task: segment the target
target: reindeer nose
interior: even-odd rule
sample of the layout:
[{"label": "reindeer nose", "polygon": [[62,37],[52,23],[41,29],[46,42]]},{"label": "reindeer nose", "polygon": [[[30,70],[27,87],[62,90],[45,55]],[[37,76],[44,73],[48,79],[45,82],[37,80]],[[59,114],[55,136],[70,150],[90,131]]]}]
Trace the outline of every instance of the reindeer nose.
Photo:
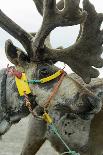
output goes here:
[{"label": "reindeer nose", "polygon": [[4,134],[8,131],[11,126],[11,124],[7,121],[6,120],[2,120],[2,122],[0,124],[0,136]]}]

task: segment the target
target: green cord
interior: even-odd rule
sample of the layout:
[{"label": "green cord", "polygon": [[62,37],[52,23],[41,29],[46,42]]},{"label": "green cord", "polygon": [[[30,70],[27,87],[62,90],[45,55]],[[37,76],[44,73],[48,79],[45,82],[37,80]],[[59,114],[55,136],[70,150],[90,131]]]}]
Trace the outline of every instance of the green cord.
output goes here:
[{"label": "green cord", "polygon": [[79,155],[81,154],[74,152],[76,151],[73,151],[69,152],[65,152],[60,155],[63,155],[68,154],[75,155]]},{"label": "green cord", "polygon": [[68,152],[65,152],[60,155],[64,155],[67,154],[74,155],[79,155],[81,154],[74,152],[76,151],[72,151],[64,141],[60,135],[57,129],[53,123],[52,123],[49,125],[51,128],[62,142],[65,146],[67,148]]},{"label": "green cord", "polygon": [[38,83],[40,83],[40,80],[26,80],[28,81],[23,81],[25,82],[33,84]]},{"label": "green cord", "polygon": [[68,152],[65,152],[60,155],[63,155],[68,154]]}]

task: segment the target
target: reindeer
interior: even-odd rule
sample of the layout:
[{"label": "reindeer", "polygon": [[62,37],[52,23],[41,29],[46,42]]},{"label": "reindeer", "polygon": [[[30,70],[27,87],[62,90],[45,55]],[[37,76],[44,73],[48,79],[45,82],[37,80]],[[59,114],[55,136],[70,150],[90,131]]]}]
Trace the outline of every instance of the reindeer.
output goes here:
[{"label": "reindeer", "polygon": [[[103,79],[98,79],[99,73],[96,68],[101,68],[103,65],[103,61],[101,57],[102,52],[103,34],[103,30],[99,30],[103,19],[103,13],[97,13],[94,7],[89,0],[83,0],[83,8],[79,8],[80,0],[62,0],[56,4],[56,0],[33,0],[39,12],[43,17],[43,21],[41,27],[37,33],[28,33],[15,23],[0,10],[0,27],[6,31],[19,41],[23,46],[26,52],[15,46],[10,39],[5,42],[5,53],[10,62],[14,64],[17,71],[24,72],[29,80],[38,79],[49,76],[56,72],[58,68],[54,66],[54,62],[61,61],[69,65],[76,74],[66,75],[65,76],[55,96],[51,101],[51,104],[48,108],[48,112],[56,125],[62,137],[68,146],[82,155],[103,155],[103,149],[102,118],[103,114],[102,112],[103,86]],[[0,110],[0,135],[5,134],[11,126],[13,124],[18,122],[21,118],[25,117],[30,113],[24,104],[24,97],[20,98],[15,82],[15,77],[7,74],[7,69],[3,69],[0,73]],[[67,151],[65,147],[58,137],[50,130],[49,125],[45,121],[31,115],[28,133],[26,139],[21,155],[35,155],[47,138],[51,143],[52,145],[60,154]],[[51,31],[57,27],[62,26],[70,26],[77,25],[80,24],[80,31],[76,41],[73,45],[65,49],[60,48],[56,49],[52,48],[49,37]],[[59,81],[59,77],[49,82],[42,84],[29,84],[32,93],[28,96],[32,104],[32,107],[36,112],[38,116],[43,116],[43,106],[55,85]],[[91,80],[92,78],[97,78]]]}]

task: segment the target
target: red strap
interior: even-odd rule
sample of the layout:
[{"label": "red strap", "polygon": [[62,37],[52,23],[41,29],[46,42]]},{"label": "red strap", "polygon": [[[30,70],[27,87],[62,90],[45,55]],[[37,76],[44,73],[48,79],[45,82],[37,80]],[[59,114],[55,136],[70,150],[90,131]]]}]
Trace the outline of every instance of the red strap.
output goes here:
[{"label": "red strap", "polygon": [[49,105],[51,100],[56,94],[59,88],[59,87],[61,84],[63,80],[66,73],[65,74],[64,70],[59,80],[55,86],[54,87],[52,92],[48,98],[45,104],[44,105],[44,109],[47,109]]},{"label": "red strap", "polygon": [[22,75],[22,72],[18,71],[13,67],[9,67],[9,65],[7,65],[7,73],[12,76],[14,75],[15,76],[20,79],[21,79]]}]

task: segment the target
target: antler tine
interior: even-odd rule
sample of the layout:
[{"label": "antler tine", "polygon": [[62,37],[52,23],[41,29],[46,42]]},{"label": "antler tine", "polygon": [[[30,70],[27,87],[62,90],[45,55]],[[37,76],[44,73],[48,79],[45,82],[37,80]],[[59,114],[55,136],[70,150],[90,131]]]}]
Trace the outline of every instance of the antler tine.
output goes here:
[{"label": "antler tine", "polygon": [[88,39],[90,36],[92,40],[97,40],[97,43],[94,45],[100,44],[98,45],[102,45],[102,34],[101,36],[102,31],[100,29],[101,25],[103,21],[103,14],[101,13],[97,13],[94,6],[91,4],[89,0],[84,0],[83,3],[83,9],[85,9],[88,13],[88,17],[85,23],[84,22],[83,31],[83,38]]},{"label": "antler tine", "polygon": [[57,3],[57,7],[60,11],[61,10],[64,8],[64,0],[62,0]]},{"label": "antler tine", "polygon": [[93,4],[91,4],[89,0],[83,0],[83,9],[84,9],[88,12],[88,16],[91,15],[92,17],[96,15],[97,15],[97,13]]},{"label": "antler tine", "polygon": [[[80,35],[75,44],[65,49],[61,50],[55,50],[45,47],[44,51],[44,55],[42,57],[44,60],[51,59],[55,62],[59,60],[60,61],[62,61],[68,64],[74,72],[81,76],[86,83],[89,83],[91,79],[91,78],[95,78],[98,77],[99,73],[97,69],[93,68],[95,67],[100,69],[103,65],[103,58],[102,60],[101,55],[103,48],[102,49],[103,39],[103,29],[101,32],[100,27],[103,20],[103,14],[97,13],[94,7],[89,1],[90,0],[84,0],[83,3],[83,9],[86,10],[88,15],[86,21],[82,24],[81,25],[81,30]],[[93,65],[94,67],[92,67]]]},{"label": "antler tine", "polygon": [[30,46],[31,44],[30,43],[33,37],[33,36],[28,33],[19,26],[8,17],[0,10],[0,27],[2,28],[10,34],[19,41],[20,41],[20,42],[23,46],[27,52],[30,57],[32,56],[32,53],[30,49],[31,47]]},{"label": "antler tine", "polygon": [[74,12],[77,12],[79,8],[80,0],[75,0],[77,1],[73,0],[65,0],[64,3],[64,12],[66,12],[67,14],[68,10],[71,14],[73,13],[74,15]]},{"label": "antler tine", "polygon": [[[33,0],[39,13],[42,15],[43,15],[43,0]],[[61,10],[64,8],[64,0],[62,0],[57,3],[57,7],[60,11]]]},{"label": "antler tine", "polygon": [[43,0],[33,0],[39,13],[42,15],[43,15]]},{"label": "antler tine", "polygon": [[[43,16],[43,1],[45,0],[33,0],[33,2],[34,2],[39,13]],[[64,0],[62,0],[57,3],[57,8],[61,10],[64,8]]]},{"label": "antler tine", "polygon": [[[69,8],[70,10],[71,8],[71,15],[73,12],[73,15],[77,7],[77,9],[78,9],[80,1],[81,0],[79,0],[73,2],[73,0],[71,1],[69,0],[62,0],[58,2],[56,6],[59,10],[61,10],[65,7],[65,13],[67,9],[67,12]],[[43,1],[45,0],[33,0],[39,13],[43,16]],[[63,2],[65,1],[65,3]],[[65,4],[65,6],[63,5]],[[66,13],[68,14],[68,12]],[[70,3],[71,3],[71,4],[70,5]]]},{"label": "antler tine", "polygon": [[[57,9],[56,4],[56,0],[44,0],[43,9],[43,22],[41,27],[38,33],[37,33],[32,45],[34,53],[34,57],[35,57],[35,53],[38,53],[35,51],[37,51],[41,48],[43,47],[44,43],[44,42],[46,38],[53,29],[59,26],[69,26],[79,24],[83,22],[85,20],[86,16],[87,16],[85,10],[84,12],[80,11],[79,6],[77,2],[73,0],[68,0],[69,2],[69,7],[66,8],[69,8],[67,12],[66,9],[65,7],[62,11],[61,11]],[[73,6],[72,6],[74,3],[75,14],[73,14],[73,10]],[[72,8],[71,10],[70,8],[71,8]],[[67,4],[67,1],[66,2]]]}]

